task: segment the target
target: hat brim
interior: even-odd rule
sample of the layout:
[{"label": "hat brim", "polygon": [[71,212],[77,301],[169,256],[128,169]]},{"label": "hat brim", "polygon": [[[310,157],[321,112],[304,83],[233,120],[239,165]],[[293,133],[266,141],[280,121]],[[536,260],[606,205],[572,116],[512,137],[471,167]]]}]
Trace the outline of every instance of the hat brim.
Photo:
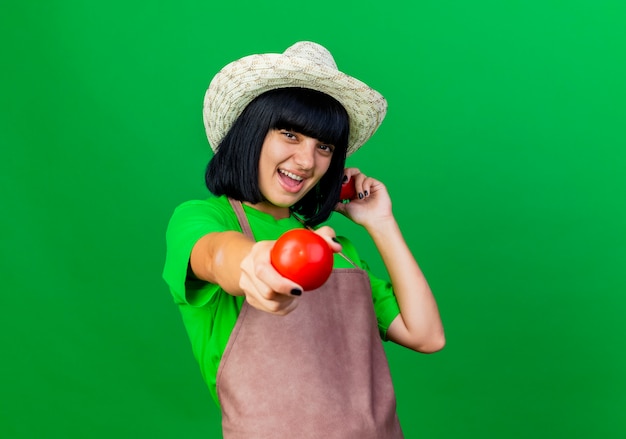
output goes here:
[{"label": "hat brim", "polygon": [[350,134],[348,144],[347,155],[354,153],[374,134],[384,119],[388,104],[382,95],[359,80],[330,67],[318,64],[304,58],[287,56],[283,54],[260,54],[245,57],[228,64],[213,78],[204,98],[203,116],[207,137],[214,152],[230,128],[249,103],[258,96],[267,91],[278,88],[295,87],[310,88],[330,95],[342,104],[347,111],[350,121]]}]

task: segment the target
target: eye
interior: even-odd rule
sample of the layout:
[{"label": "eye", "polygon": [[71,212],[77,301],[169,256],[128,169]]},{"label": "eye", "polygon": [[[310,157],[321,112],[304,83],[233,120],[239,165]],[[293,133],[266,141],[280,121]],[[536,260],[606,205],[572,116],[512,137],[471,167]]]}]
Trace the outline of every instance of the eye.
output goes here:
[{"label": "eye", "polygon": [[288,139],[293,140],[297,139],[297,138],[296,134],[290,131],[282,130],[281,133],[284,137]]},{"label": "eye", "polygon": [[331,153],[333,153],[335,148],[333,145],[325,144],[321,144],[317,147],[324,152]]}]

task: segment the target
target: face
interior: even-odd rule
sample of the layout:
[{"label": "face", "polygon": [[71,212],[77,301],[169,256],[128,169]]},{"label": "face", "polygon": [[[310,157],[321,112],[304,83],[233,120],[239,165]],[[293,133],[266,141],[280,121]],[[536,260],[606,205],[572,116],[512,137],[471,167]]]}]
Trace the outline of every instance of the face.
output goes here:
[{"label": "face", "polygon": [[259,183],[260,189],[266,201],[256,204],[256,208],[271,214],[278,218],[289,216],[289,207],[297,202],[318,183],[330,166],[334,148],[332,145],[325,144],[314,138],[292,131],[280,129],[281,130],[272,130],[267,134],[262,147],[259,164]]}]

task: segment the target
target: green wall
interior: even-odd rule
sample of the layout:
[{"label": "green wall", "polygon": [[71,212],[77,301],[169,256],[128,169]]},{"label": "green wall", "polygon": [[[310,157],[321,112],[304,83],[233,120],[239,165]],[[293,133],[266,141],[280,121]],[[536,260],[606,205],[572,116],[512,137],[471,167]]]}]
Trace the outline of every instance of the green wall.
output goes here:
[{"label": "green wall", "polygon": [[[0,297],[0,436],[8,438],[219,438],[219,417],[192,356],[179,315],[160,276],[164,255],[164,229],[173,207],[186,199],[204,197],[203,170],[210,154],[201,119],[202,96],[211,78],[226,62],[251,53],[280,52],[297,40],[311,39],[329,47],[341,68],[377,88],[389,99],[389,115],[380,130],[349,162],[388,183],[397,217],[438,298],[448,337],[446,350],[428,357],[386,345],[398,395],[399,412],[407,438],[626,438],[626,312],[626,4],[620,0],[440,1],[338,1],[300,2],[118,1],[59,0],[55,1],[5,1],[0,8],[1,111],[0,126],[0,262],[2,293]],[[339,233],[362,239],[361,252],[382,277],[386,274],[367,237],[343,218],[332,218]]]}]

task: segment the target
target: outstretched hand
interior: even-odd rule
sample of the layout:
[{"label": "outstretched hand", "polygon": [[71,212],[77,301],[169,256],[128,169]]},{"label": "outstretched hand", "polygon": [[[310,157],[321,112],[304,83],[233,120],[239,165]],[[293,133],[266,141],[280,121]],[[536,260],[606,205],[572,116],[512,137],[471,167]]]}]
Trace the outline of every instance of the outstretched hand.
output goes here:
[{"label": "outstretched hand", "polygon": [[[241,274],[239,285],[245,294],[246,300],[251,306],[263,311],[279,315],[285,315],[293,311],[299,303],[297,299],[303,292],[302,286],[280,275],[272,265],[270,258],[270,252],[274,245],[275,241],[259,241],[253,245],[251,250],[241,263]],[[335,233],[332,228],[326,226],[314,231],[324,239],[335,253],[341,251],[341,245],[333,240]]]}]

